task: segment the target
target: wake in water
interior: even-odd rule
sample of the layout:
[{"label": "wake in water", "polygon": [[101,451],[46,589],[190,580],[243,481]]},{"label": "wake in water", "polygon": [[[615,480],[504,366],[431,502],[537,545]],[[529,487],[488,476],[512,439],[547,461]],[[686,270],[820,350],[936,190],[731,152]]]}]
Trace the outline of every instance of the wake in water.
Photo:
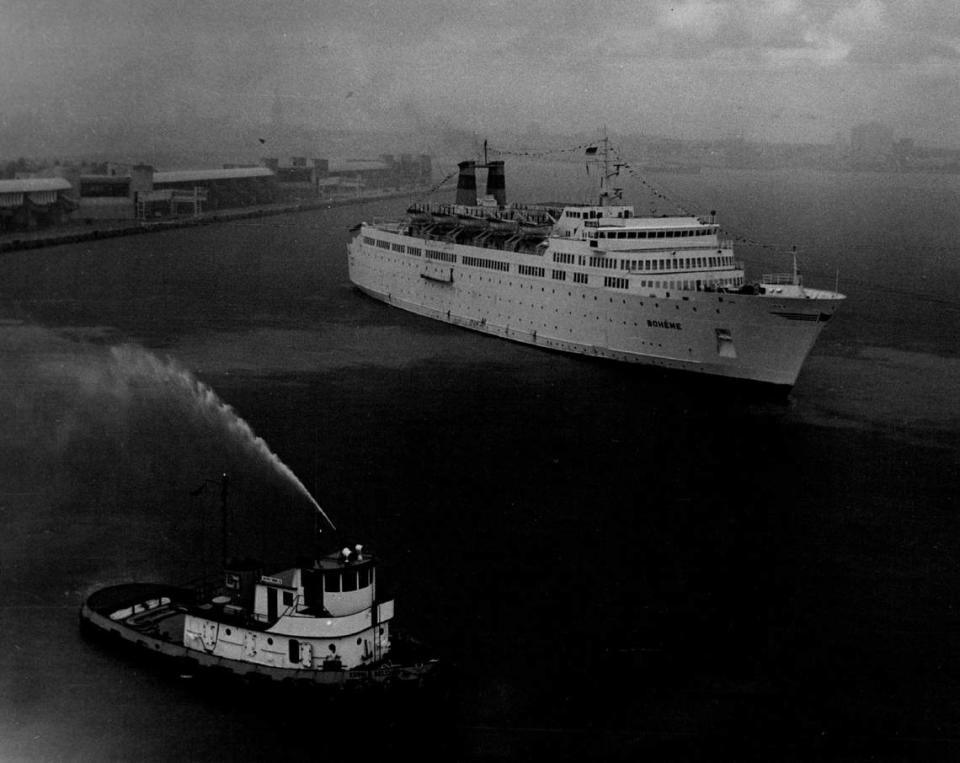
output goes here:
[{"label": "wake in water", "polygon": [[137,377],[182,391],[191,403],[197,415],[218,423],[252,454],[271,466],[281,476],[294,485],[297,489],[314,507],[335,531],[335,525],[295,474],[269,447],[263,439],[256,435],[248,423],[237,414],[231,406],[221,400],[211,388],[171,360],[164,361],[144,350],[129,344],[111,348],[111,355],[115,364],[114,371],[118,376],[117,382],[128,382]]}]

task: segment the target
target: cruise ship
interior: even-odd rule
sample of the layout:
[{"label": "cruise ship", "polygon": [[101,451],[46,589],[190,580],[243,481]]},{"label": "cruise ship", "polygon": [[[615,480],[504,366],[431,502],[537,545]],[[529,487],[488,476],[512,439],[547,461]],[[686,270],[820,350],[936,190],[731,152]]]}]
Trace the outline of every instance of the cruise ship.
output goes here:
[{"label": "cruise ship", "polygon": [[[503,160],[461,161],[455,204],[428,202],[412,204],[403,220],[361,222],[348,248],[349,278],[361,291],[393,306],[454,325],[552,350],[791,388],[825,323],[832,317],[845,296],[837,292],[805,287],[794,263],[793,271],[747,281],[742,263],[735,260],[732,241],[724,238],[714,212],[707,216],[638,216],[631,205],[622,203],[622,189],[613,186],[620,168],[606,137],[586,153],[595,156],[601,187],[597,204],[507,204]],[[477,169],[486,170],[486,195],[477,196]]]}]

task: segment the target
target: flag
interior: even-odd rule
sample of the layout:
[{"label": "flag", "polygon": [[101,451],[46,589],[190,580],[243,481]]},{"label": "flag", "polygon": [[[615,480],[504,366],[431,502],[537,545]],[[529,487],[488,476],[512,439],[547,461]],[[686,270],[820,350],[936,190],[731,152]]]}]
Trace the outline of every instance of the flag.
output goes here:
[{"label": "flag", "polygon": [[586,148],[585,154],[588,155],[594,155],[597,153],[598,147],[596,146],[590,146]]}]

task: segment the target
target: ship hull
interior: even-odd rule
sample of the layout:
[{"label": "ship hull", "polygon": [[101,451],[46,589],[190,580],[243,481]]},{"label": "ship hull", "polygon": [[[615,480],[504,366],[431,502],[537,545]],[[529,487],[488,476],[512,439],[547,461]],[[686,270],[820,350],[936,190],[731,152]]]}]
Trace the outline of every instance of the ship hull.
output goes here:
[{"label": "ship hull", "polygon": [[[479,258],[503,253],[450,243],[442,246],[456,262],[435,261],[365,244],[360,234],[349,246],[349,276],[352,283],[369,296],[410,312],[483,333],[552,350],[710,376],[752,381],[784,388],[792,387],[826,320],[833,315],[838,301],[829,299],[789,298],[700,291],[642,294],[549,279],[550,265],[543,262],[545,277],[527,276],[464,265],[463,256]],[[437,243],[377,230],[376,237],[401,247],[438,247]]]},{"label": "ship hull", "polygon": [[256,679],[298,686],[341,687],[378,686],[400,684],[420,684],[433,669],[434,662],[430,661],[401,665],[392,662],[351,670],[335,670],[300,668],[283,668],[222,657],[215,654],[186,647],[175,633],[182,624],[179,601],[190,599],[190,591],[157,584],[126,584],[103,589],[91,595],[82,605],[79,615],[81,629],[91,638],[187,674],[201,673],[212,677]]}]

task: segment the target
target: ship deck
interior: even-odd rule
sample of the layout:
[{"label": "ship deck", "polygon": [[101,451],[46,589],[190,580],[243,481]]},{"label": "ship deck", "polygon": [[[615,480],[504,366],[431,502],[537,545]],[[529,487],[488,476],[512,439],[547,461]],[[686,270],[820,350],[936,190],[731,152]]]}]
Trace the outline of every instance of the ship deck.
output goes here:
[{"label": "ship deck", "polygon": [[181,644],[186,611],[195,602],[195,594],[190,590],[162,584],[140,583],[130,583],[106,588],[92,594],[87,601],[87,607],[94,612],[120,625],[131,629],[141,634],[173,644]]}]

